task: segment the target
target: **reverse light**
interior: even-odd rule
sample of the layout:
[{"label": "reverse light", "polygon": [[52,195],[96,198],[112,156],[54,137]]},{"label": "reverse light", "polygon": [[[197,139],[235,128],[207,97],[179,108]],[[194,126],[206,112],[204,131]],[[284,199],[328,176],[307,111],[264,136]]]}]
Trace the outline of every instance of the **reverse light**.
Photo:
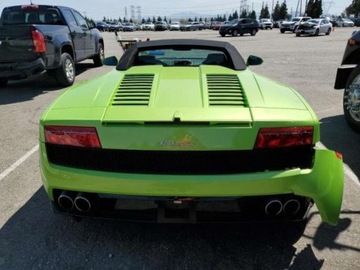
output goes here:
[{"label": "reverse light", "polygon": [[81,147],[87,147],[100,148],[101,146],[99,138],[96,129],[92,127],[83,127],[61,126],[45,126],[45,140],[47,143],[65,145]]},{"label": "reverse light", "polygon": [[263,148],[270,148],[289,147],[296,146],[313,145],[313,127],[282,127],[280,128],[261,128],[259,131],[256,142],[254,148],[258,149]]},{"label": "reverse light", "polygon": [[41,33],[37,30],[33,30],[32,32],[32,36],[34,48],[34,51],[37,53],[45,53],[46,51],[46,46],[44,37],[42,33]]}]

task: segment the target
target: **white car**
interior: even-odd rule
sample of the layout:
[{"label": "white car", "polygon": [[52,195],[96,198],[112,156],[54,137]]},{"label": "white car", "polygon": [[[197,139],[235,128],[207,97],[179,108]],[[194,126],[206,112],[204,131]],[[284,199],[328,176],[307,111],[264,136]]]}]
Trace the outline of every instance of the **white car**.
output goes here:
[{"label": "white car", "polygon": [[297,37],[301,36],[302,34],[307,35],[314,35],[316,36],[320,34],[330,35],[331,32],[333,27],[331,23],[326,19],[311,19],[307,21],[300,23],[300,25],[296,28],[295,33]]},{"label": "white car", "polygon": [[171,31],[175,31],[173,30],[178,31],[180,30],[180,23],[178,22],[172,22],[169,26],[169,30]]},{"label": "white car", "polygon": [[341,18],[341,19],[336,20],[336,22],[337,26],[342,27],[354,27],[354,22],[352,20],[348,19]]},{"label": "white car", "polygon": [[260,19],[260,23],[259,21],[260,27],[262,29],[272,29],[273,27],[273,22],[269,19]]},{"label": "white car", "polygon": [[144,22],[146,23],[142,24],[142,30],[150,30],[154,31],[155,27],[154,23],[150,22]]}]

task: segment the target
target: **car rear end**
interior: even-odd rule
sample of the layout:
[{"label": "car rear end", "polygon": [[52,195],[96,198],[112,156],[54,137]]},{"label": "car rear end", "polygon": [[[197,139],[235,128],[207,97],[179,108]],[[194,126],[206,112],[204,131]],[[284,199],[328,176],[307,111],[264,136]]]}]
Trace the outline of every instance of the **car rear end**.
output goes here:
[{"label": "car rear end", "polygon": [[[140,221],[169,222],[260,221],[298,221],[306,218],[311,205],[316,202],[324,222],[335,224],[340,210],[342,195],[342,159],[335,152],[314,147],[319,139],[319,124],[314,114],[304,101],[300,102],[297,94],[284,87],[260,78],[255,83],[253,74],[245,71],[241,77],[223,67],[202,66],[189,73],[187,67],[165,67],[155,64],[150,70],[137,66],[120,78],[116,71],[104,78],[102,94],[94,104],[94,98],[82,100],[80,108],[59,100],[54,108],[44,114],[40,127],[41,168],[44,184],[56,212],[78,216],[93,216]],[[265,87],[273,87],[281,97],[276,104],[270,105],[263,101],[274,97]],[[117,90],[106,86],[115,79],[119,80]],[[70,90],[63,101],[69,98],[76,100],[77,93]],[[84,85],[84,91],[99,91],[90,85]],[[284,106],[285,95],[294,101]],[[173,72],[181,83],[173,83]],[[265,88],[262,94],[255,88],[261,86]]]}]

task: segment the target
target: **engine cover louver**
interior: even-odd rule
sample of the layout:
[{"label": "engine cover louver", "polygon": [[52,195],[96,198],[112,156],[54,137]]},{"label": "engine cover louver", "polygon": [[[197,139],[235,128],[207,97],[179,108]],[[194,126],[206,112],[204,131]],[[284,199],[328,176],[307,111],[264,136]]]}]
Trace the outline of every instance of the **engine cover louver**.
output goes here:
[{"label": "engine cover louver", "polygon": [[112,106],[146,106],[149,104],[150,96],[154,78],[154,74],[137,74],[135,75],[125,75],[120,84],[116,92],[112,101]]},{"label": "engine cover louver", "polygon": [[247,107],[246,98],[243,89],[239,80],[236,75],[212,75],[207,74],[207,81],[209,100],[209,106],[236,106]]}]

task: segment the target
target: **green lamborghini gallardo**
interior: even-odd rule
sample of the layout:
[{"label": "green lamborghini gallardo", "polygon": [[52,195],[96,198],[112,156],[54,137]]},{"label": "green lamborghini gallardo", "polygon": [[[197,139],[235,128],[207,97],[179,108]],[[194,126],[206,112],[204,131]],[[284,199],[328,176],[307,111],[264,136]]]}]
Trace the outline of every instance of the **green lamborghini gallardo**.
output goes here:
[{"label": "green lamborghini gallardo", "polygon": [[170,222],[175,223],[265,221],[306,221],[311,207],[316,204],[324,223],[337,224],[341,207],[343,191],[343,164],[341,154],[316,146],[320,140],[319,121],[307,102],[292,88],[254,73],[247,66],[261,64],[261,58],[252,55],[245,62],[235,47],[226,42],[203,40],[175,39],[138,42],[126,50],[119,61],[113,57],[105,59],[105,64],[113,64],[117,67],[107,74],[71,87],[55,100],[42,116],[40,122],[40,163],[43,182],[54,212],[79,217],[91,217],[112,218],[134,221]]}]

